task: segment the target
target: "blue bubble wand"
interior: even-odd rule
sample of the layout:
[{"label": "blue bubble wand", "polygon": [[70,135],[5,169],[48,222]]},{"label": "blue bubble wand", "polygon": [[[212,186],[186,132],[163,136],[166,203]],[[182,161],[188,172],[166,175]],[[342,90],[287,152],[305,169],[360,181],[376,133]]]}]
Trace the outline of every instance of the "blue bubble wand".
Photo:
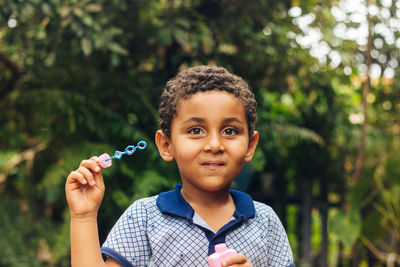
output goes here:
[{"label": "blue bubble wand", "polygon": [[112,159],[121,159],[122,156],[126,154],[129,155],[131,155],[136,152],[137,149],[142,150],[143,150],[147,147],[147,143],[144,141],[139,141],[136,146],[132,145],[127,146],[125,149],[125,151],[116,151],[112,157],[111,157],[106,153],[103,154],[99,156],[99,161],[98,165],[99,165],[103,168],[107,168],[111,166],[112,164]]}]

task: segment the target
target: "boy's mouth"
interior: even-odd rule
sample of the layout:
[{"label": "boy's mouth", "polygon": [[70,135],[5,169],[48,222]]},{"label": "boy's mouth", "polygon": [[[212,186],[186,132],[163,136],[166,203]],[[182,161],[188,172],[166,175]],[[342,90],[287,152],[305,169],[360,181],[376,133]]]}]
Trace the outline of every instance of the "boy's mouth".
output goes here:
[{"label": "boy's mouth", "polygon": [[210,169],[217,169],[225,165],[223,162],[217,161],[210,161],[202,163],[202,166],[204,166]]}]

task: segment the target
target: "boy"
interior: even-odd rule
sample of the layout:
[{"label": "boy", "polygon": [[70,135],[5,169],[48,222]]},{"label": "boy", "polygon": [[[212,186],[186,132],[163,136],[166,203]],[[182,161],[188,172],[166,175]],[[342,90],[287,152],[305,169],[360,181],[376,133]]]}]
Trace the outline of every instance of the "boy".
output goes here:
[{"label": "boy", "polygon": [[[97,232],[97,213],[104,194],[104,185],[97,157],[82,161],[79,168],[68,176],[66,184],[66,193],[71,215],[71,252],[72,266],[207,266],[207,256],[214,252],[214,246],[219,243],[226,243],[229,248],[235,249],[240,253],[224,261],[224,266],[294,266],[291,251],[284,228],[271,208],[264,204],[253,201],[249,195],[230,189],[231,184],[240,171],[244,162],[251,161],[258,142],[258,132],[254,130],[256,119],[256,102],[253,94],[243,80],[220,67],[202,66],[191,68],[180,73],[173,79],[169,81],[162,95],[159,109],[160,121],[160,130],[156,131],[155,141],[161,157],[166,161],[176,161],[182,181],[174,190],[155,196],[138,200],[127,209],[112,229],[101,249]],[[102,254],[108,257],[104,263]]]}]

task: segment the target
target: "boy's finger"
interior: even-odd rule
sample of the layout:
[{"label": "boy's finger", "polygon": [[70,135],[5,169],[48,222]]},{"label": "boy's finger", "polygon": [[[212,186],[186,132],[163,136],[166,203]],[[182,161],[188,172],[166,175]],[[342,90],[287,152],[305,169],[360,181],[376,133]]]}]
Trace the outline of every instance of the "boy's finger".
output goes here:
[{"label": "boy's finger", "polygon": [[90,160],[83,160],[80,165],[81,166],[85,167],[95,173],[100,172],[101,168],[98,166],[98,162],[95,161],[97,160],[88,159]]},{"label": "boy's finger", "polygon": [[102,168],[100,168],[99,163],[100,160],[98,156],[94,156],[90,158],[90,160],[95,161],[97,165],[97,168],[95,168],[95,172],[93,173],[94,179],[96,183],[96,184],[99,188],[104,190],[104,183],[102,175]]},{"label": "boy's finger", "polygon": [[95,185],[94,175],[93,174],[88,168],[81,166],[76,170],[80,173],[81,173],[86,180],[89,184],[90,185]]},{"label": "boy's finger", "polygon": [[227,259],[223,262],[222,266],[230,266],[236,264],[243,264],[247,262],[248,261],[246,257],[242,254],[237,254]]},{"label": "boy's finger", "polygon": [[86,185],[87,183],[87,181],[82,174],[77,171],[72,171],[67,178],[67,184],[69,184],[77,182],[83,185]]},{"label": "boy's finger", "polygon": [[98,156],[94,156],[89,159],[92,160],[96,162],[97,164],[99,161],[99,157]]},{"label": "boy's finger", "polygon": [[92,160],[96,162],[98,168],[95,168],[94,178],[97,184],[98,182],[102,183],[103,182],[102,179],[102,172],[101,174],[102,167],[101,169],[99,165],[99,161],[100,161],[98,156],[93,156],[93,157],[89,159]]}]

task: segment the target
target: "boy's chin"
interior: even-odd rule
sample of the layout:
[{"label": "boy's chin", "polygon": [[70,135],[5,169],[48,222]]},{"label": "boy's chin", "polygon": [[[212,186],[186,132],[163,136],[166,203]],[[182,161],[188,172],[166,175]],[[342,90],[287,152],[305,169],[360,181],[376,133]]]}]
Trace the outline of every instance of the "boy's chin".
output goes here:
[{"label": "boy's chin", "polygon": [[205,191],[207,191],[211,193],[214,193],[229,190],[232,182],[216,182],[214,181],[209,183],[204,187]]}]

